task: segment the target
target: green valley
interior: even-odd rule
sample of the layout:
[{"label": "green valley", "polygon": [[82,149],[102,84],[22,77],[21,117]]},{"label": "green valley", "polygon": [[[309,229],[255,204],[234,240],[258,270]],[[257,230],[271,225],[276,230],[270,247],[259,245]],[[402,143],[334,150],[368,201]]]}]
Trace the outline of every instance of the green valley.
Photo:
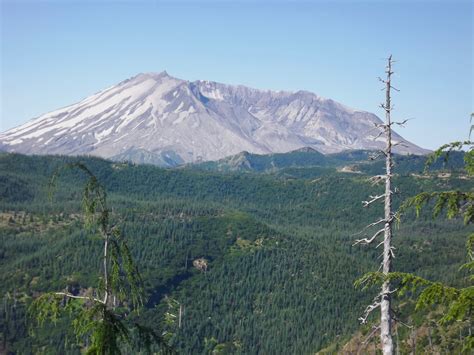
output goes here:
[{"label": "green valley", "polygon": [[[361,202],[382,188],[368,182],[368,176],[381,168],[380,161],[369,162],[365,151],[325,156],[314,151],[299,151],[275,156],[240,155],[229,162],[208,163],[172,169],[113,162],[91,157],[33,156],[0,154],[0,289],[3,299],[0,315],[1,346],[6,353],[79,353],[83,346],[65,326],[64,320],[33,330],[26,310],[32,298],[51,290],[79,292],[93,286],[99,266],[101,247],[94,230],[85,228],[81,211],[81,190],[86,178],[78,171],[63,171],[57,183],[57,188],[51,200],[49,182],[56,169],[69,162],[82,161],[106,187],[113,221],[121,226],[144,280],[147,298],[145,305],[136,319],[166,335],[167,342],[179,353],[294,354],[311,354],[329,346],[340,349],[360,327],[357,320],[371,298],[371,294],[354,289],[354,280],[378,265],[379,250],[352,245],[357,233],[383,213],[380,207],[364,209]],[[459,221],[433,220],[427,212],[418,219],[409,214],[395,231],[396,258],[394,269],[459,286],[465,282],[457,270],[465,260],[465,240],[468,228]],[[393,178],[398,193],[393,198],[397,206],[406,198],[419,192],[443,189],[472,189],[472,182],[465,178],[459,154],[446,168],[439,162],[430,176],[422,172],[425,157],[396,156],[399,174]],[[177,304],[181,309],[181,321],[166,319],[166,314],[178,315]]]}]

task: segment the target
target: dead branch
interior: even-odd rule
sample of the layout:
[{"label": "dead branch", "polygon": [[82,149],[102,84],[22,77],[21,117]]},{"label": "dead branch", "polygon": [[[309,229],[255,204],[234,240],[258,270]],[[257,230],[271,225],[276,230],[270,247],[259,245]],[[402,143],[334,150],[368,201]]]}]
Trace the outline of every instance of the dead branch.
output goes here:
[{"label": "dead branch", "polygon": [[363,345],[367,345],[368,343],[379,329],[380,329],[380,327],[378,324],[377,326],[373,326],[373,328],[371,332],[362,343]]},{"label": "dead branch", "polygon": [[373,311],[379,307],[380,307],[380,303],[379,298],[380,300],[380,295],[377,295],[374,299],[372,303],[373,304],[368,305],[364,311],[363,315],[360,317],[359,318],[359,322],[360,320],[361,324],[366,324],[369,316]]},{"label": "dead branch", "polygon": [[[381,156],[386,154],[385,153],[384,151],[379,151],[375,154],[369,155],[369,160],[373,160],[372,161],[377,159]],[[375,137],[374,140],[376,139]]]},{"label": "dead branch", "polygon": [[[387,112],[391,112],[394,108],[394,105],[391,105],[389,106],[383,103],[382,103],[378,106],[380,107]],[[387,127],[391,126],[394,123],[392,122],[390,123],[385,123],[384,126]]]},{"label": "dead branch", "polygon": [[103,301],[96,298],[84,296],[77,296],[69,293],[61,292],[55,292],[56,295],[60,295],[66,297],[76,299],[82,299],[96,302],[104,304],[104,302]]},{"label": "dead branch", "polygon": [[409,325],[406,323],[405,323],[399,319],[396,311],[392,308],[390,308],[392,314],[393,320],[405,326],[410,329],[414,328],[412,327],[414,326]]},{"label": "dead branch", "polygon": [[381,181],[385,181],[385,180],[387,177],[387,175],[376,175],[374,176],[373,176],[368,180],[373,184],[371,185],[375,185],[381,182]]},{"label": "dead branch", "polygon": [[406,120],[395,122],[397,121],[392,122],[392,123],[402,127],[405,127],[406,122],[409,122],[407,121],[414,119],[412,118],[407,118],[409,119],[404,119]]},{"label": "dead branch", "polygon": [[393,290],[388,290],[384,293],[382,294],[385,295],[390,295],[396,293],[398,290],[398,288]]},{"label": "dead branch", "polygon": [[381,194],[381,195],[372,196],[372,195],[369,196],[371,200],[365,201],[362,202],[364,207],[368,207],[369,206],[373,203],[385,197],[385,194]]},{"label": "dead branch", "polygon": [[378,139],[380,137],[385,133],[384,131],[380,131],[373,139],[374,141]]},{"label": "dead branch", "polygon": [[353,246],[358,245],[356,244],[361,244],[368,245],[372,243],[377,237],[383,233],[385,229],[384,228],[379,230],[370,238],[359,239],[354,242]]},{"label": "dead branch", "polygon": [[363,232],[372,227],[387,221],[385,219],[381,219],[377,221],[370,224],[366,226],[361,230],[353,235],[354,236],[362,234]]},{"label": "dead branch", "polygon": [[375,129],[376,128],[381,128],[385,130],[388,127],[387,124],[383,123],[374,122]]},{"label": "dead branch", "polygon": [[392,147],[399,146],[399,145],[404,147],[408,147],[408,144],[407,146],[406,141],[401,141],[394,143],[392,146]]}]

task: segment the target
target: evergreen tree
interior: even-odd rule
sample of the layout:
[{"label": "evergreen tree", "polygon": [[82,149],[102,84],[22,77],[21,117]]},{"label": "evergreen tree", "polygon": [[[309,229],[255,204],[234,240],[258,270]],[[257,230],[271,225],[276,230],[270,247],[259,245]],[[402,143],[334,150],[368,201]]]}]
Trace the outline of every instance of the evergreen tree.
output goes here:
[{"label": "evergreen tree", "polygon": [[[127,244],[117,226],[110,223],[111,213],[107,205],[107,197],[105,189],[99,182],[94,174],[84,165],[79,162],[66,167],[80,169],[87,175],[88,179],[83,192],[83,207],[86,226],[90,228],[95,228],[103,244],[101,278],[96,289],[75,293],[67,289],[63,291],[45,293],[34,300],[28,310],[40,325],[49,320],[54,322],[58,320],[62,313],[66,312],[73,318],[72,325],[77,338],[84,341],[87,354],[121,354],[121,345],[133,346],[126,318],[129,313],[134,311],[143,304],[142,296],[142,282],[140,274],[133,261]],[[139,345],[143,344],[149,349],[152,340],[160,342],[161,338],[151,329],[135,324],[139,337]],[[51,183],[54,188],[57,172],[53,177]]]}]

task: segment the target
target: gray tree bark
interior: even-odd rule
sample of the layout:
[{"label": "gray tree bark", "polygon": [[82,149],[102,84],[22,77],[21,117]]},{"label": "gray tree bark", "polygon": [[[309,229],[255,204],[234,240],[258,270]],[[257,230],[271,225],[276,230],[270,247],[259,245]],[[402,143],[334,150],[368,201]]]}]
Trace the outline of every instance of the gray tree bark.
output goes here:
[{"label": "gray tree bark", "polygon": [[[363,244],[367,245],[371,244],[383,235],[383,240],[378,246],[383,245],[381,269],[384,275],[388,275],[392,269],[393,248],[392,247],[392,226],[394,218],[394,214],[392,211],[392,170],[393,166],[392,151],[393,146],[392,141],[392,126],[394,122],[391,121],[391,89],[396,89],[392,87],[391,82],[393,60],[390,55],[386,69],[386,80],[379,78],[385,85],[386,96],[385,101],[381,106],[385,111],[385,122],[374,125],[381,130],[377,138],[384,135],[386,144],[384,149],[380,152],[385,156],[385,174],[374,176],[370,179],[374,183],[384,181],[385,185],[385,190],[383,194],[371,196],[369,200],[363,202],[364,207],[368,207],[378,201],[384,201],[384,217],[381,219],[366,226],[360,233],[372,227],[379,226],[383,224],[383,228],[379,228],[371,237],[365,238],[357,239],[354,244]],[[394,351],[392,332],[391,295],[390,282],[387,280],[383,282],[380,293],[374,298],[373,303],[367,306],[363,315],[359,319],[362,323],[366,323],[368,318],[372,311],[380,308],[380,325],[376,328],[380,329],[380,341],[384,355],[392,355]],[[396,124],[403,125],[404,123],[395,122]]]},{"label": "gray tree bark", "polygon": [[[385,220],[384,230],[383,253],[383,264],[382,271],[385,276],[391,271],[392,263],[392,248],[391,244],[392,236],[392,223],[393,219],[392,208],[392,195],[391,184],[393,161],[392,163],[391,112],[391,99],[390,95],[391,91],[392,59],[392,55],[388,58],[387,71],[387,79],[385,80],[386,88],[386,100],[384,107],[386,114],[385,124],[386,142],[385,156],[386,162],[385,193],[385,212],[384,216]],[[382,350],[384,355],[393,355],[392,327],[391,310],[391,298],[390,281],[385,281],[382,285],[380,308],[381,312],[381,338]]]}]

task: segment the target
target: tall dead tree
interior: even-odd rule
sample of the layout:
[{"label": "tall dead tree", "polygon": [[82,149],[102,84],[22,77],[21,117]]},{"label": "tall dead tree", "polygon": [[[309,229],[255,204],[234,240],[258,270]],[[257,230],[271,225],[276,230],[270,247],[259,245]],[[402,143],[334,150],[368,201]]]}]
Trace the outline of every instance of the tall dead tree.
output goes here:
[{"label": "tall dead tree", "polygon": [[[385,81],[386,89],[386,103],[381,107],[385,110],[386,116],[384,129],[386,136],[386,147],[385,152],[386,167],[384,201],[384,212],[385,221],[384,232],[383,266],[382,271],[385,276],[391,271],[393,251],[392,248],[392,224],[393,220],[392,207],[392,196],[391,183],[393,162],[392,162],[391,113],[391,90],[392,60],[392,56],[389,56],[386,72],[387,76]],[[390,283],[388,280],[383,282],[382,287],[380,311],[381,309],[381,341],[384,354],[393,354],[393,347],[391,323],[391,306]]]},{"label": "tall dead tree", "polygon": [[[374,183],[385,182],[385,189],[383,194],[373,196],[367,201],[363,201],[364,207],[368,207],[378,201],[384,201],[384,217],[377,221],[368,225],[364,230],[377,226],[384,225],[369,238],[358,239],[354,244],[371,244],[378,240],[383,234],[383,239],[376,247],[383,246],[381,269],[384,276],[386,276],[392,271],[392,259],[394,256],[392,244],[392,226],[395,216],[392,210],[392,170],[393,166],[392,149],[396,144],[392,144],[392,128],[391,113],[392,109],[391,100],[391,90],[395,88],[391,84],[391,78],[393,74],[392,68],[393,62],[391,54],[387,60],[386,73],[386,79],[378,79],[384,83],[386,95],[385,102],[381,106],[385,113],[385,122],[375,124],[380,132],[374,139],[385,136],[385,148],[380,152],[385,158],[385,174],[372,177],[371,179]],[[384,355],[392,355],[394,351],[392,336],[391,294],[394,292],[390,289],[390,282],[386,278],[382,284],[381,291],[374,299],[373,303],[366,308],[363,316],[359,318],[362,323],[366,323],[369,315],[373,311],[380,308],[380,325],[374,328],[374,332],[380,330],[380,339],[382,350]],[[399,123],[395,124],[403,125],[407,121]]]}]

